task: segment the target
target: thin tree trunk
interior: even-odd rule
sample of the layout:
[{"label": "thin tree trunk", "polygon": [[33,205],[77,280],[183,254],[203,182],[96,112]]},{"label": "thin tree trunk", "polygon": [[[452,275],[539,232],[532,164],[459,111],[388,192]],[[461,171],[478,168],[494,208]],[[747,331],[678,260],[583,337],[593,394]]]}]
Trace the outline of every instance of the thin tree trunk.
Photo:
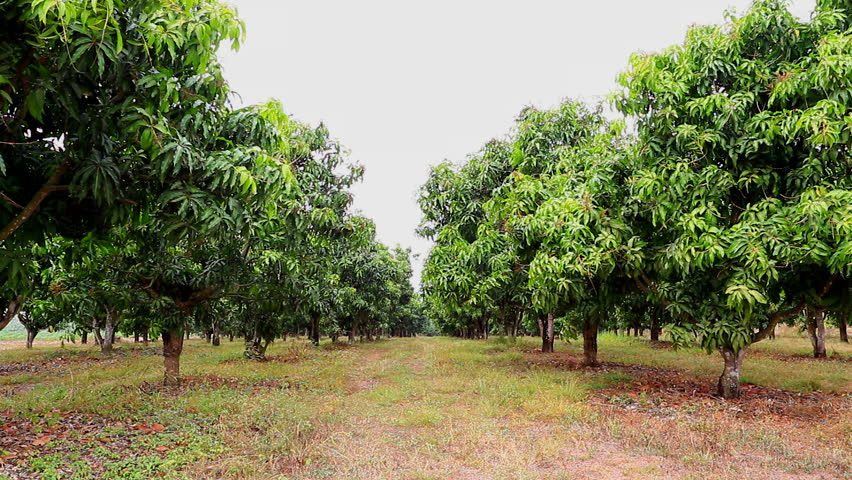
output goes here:
[{"label": "thin tree trunk", "polygon": [[727,347],[719,348],[724,360],[724,369],[718,381],[718,393],[722,398],[729,399],[734,399],[740,397],[742,392],[740,382],[742,363],[746,350],[745,348],[737,352]]},{"label": "thin tree trunk", "polygon": [[318,316],[313,315],[311,316],[310,331],[310,339],[311,343],[315,346],[319,346],[320,341],[319,318]]},{"label": "thin tree trunk", "polygon": [[349,344],[354,344],[355,342],[355,338],[357,333],[358,325],[359,327],[360,314],[356,314],[353,318],[353,322],[351,330],[349,332]]},{"label": "thin tree trunk", "polygon": [[84,330],[81,335],[81,344],[87,344],[88,342],[88,331],[86,331]]},{"label": "thin tree trunk", "polygon": [[554,315],[550,312],[542,323],[542,353],[552,353],[554,350]]},{"label": "thin tree trunk", "polygon": [[513,342],[516,340],[517,335],[522,316],[521,310],[518,310],[511,326],[510,335]]},{"label": "thin tree trunk", "polygon": [[99,346],[103,346],[103,338],[100,332],[100,327],[98,323],[96,318],[93,317],[92,327],[93,331],[93,335],[95,340],[95,344]]},{"label": "thin tree trunk", "polygon": [[114,321],[115,319],[113,312],[107,311],[105,322],[105,326],[103,340],[101,344],[101,352],[109,352],[113,351],[113,347],[115,327]]},{"label": "thin tree trunk", "polygon": [[220,346],[221,341],[220,336],[220,323],[218,320],[213,322],[211,340],[212,346]]},{"label": "thin tree trunk", "polygon": [[652,310],[650,316],[650,337],[651,341],[658,342],[661,331],[659,324],[658,312],[655,306]]},{"label": "thin tree trunk", "polygon": [[149,328],[147,327],[143,330],[142,335],[142,339],[145,346],[147,346],[149,342]]},{"label": "thin tree trunk", "polygon": [[583,350],[584,355],[583,366],[595,366],[598,364],[597,359],[597,355],[598,347],[597,343],[598,325],[598,320],[592,318],[586,317],[583,326],[583,337],[584,341]]},{"label": "thin tree trunk", "polygon": [[173,327],[163,331],[162,336],[163,342],[164,364],[164,385],[169,386],[178,386],[180,381],[179,379],[180,373],[180,357],[182,350],[184,339],[184,331],[179,327]]},{"label": "thin tree trunk", "polygon": [[826,358],[825,331],[825,326],[824,322],[825,314],[825,310],[808,308],[806,314],[806,326],[809,338],[813,346],[814,358]]},{"label": "thin tree trunk", "polygon": [[28,312],[21,312],[18,316],[19,321],[24,327],[27,333],[26,346],[27,349],[31,349],[33,345],[33,341],[38,333],[38,328],[36,328],[32,322],[32,318]]},{"label": "thin tree trunk", "polygon": [[38,329],[36,329],[26,328],[27,332],[26,347],[28,349],[32,349],[33,347],[33,342],[36,337],[38,333]]},{"label": "thin tree trunk", "polygon": [[848,333],[847,329],[850,315],[850,309],[845,309],[839,313],[838,318],[838,322],[840,337],[840,341],[845,343],[849,343]]}]

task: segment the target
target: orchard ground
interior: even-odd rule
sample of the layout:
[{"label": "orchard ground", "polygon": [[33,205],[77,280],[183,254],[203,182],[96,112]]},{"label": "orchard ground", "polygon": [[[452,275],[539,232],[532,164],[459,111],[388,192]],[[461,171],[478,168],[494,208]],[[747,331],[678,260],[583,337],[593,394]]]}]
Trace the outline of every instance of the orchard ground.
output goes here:
[{"label": "orchard ground", "polygon": [[38,341],[32,351],[6,341],[0,353],[0,478],[87,479],[212,478],[235,479],[645,479],[658,478],[839,479],[852,477],[852,347],[829,337],[829,360],[810,360],[808,339],[788,329],[775,340],[761,342],[749,351],[744,367],[745,397],[727,402],[713,396],[715,378],[721,369],[721,357],[624,336],[600,335],[600,368],[580,369],[581,347],[559,343],[556,354],[538,354],[536,339],[474,341],[445,338],[392,339],[352,346],[325,343],[312,349],[303,338],[274,343],[266,363],[243,359],[240,341],[214,347],[197,338],[188,342],[182,359],[183,381],[181,388],[163,389],[161,348],[120,342],[116,353],[105,357],[91,347]]}]

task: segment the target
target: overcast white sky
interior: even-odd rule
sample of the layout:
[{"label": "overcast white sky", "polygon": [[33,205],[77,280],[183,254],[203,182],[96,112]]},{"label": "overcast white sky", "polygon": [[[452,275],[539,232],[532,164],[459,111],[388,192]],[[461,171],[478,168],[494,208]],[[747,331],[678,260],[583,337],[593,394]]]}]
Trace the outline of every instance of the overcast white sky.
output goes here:
[{"label": "overcast white sky", "polygon": [[[376,221],[379,239],[389,245],[400,244],[425,257],[430,242],[416,237],[414,230],[421,219],[415,193],[427,176],[429,167],[447,159],[458,163],[493,138],[509,133],[515,116],[526,104],[549,108],[568,96],[595,102],[615,88],[616,75],[625,68],[631,51],[655,51],[683,40],[688,25],[720,22],[728,6],[744,12],[751,0],[513,0],[355,0],[230,0],[248,26],[247,40],[238,53],[222,52],[226,76],[246,105],[278,97],[293,118],[314,124],[322,121],[351,152],[353,160],[366,166],[365,180],[355,188],[355,208]],[[793,0],[792,10],[807,19],[816,0]],[[415,284],[419,283],[420,258],[415,264]]]}]

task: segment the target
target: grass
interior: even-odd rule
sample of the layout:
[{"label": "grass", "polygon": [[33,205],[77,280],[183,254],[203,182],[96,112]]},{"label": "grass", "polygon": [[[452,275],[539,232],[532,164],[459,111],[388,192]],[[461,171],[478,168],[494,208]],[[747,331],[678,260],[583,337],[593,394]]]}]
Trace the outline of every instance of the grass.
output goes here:
[{"label": "grass", "polygon": [[[13,394],[0,396],[0,411],[38,423],[40,434],[60,428],[69,412],[103,420],[105,432],[125,447],[118,450],[94,451],[72,435],[57,439],[53,449],[26,458],[21,466],[46,478],[148,478],[163,474],[165,478],[282,479],[357,479],[696,478],[852,478],[847,460],[852,452],[852,422],[848,414],[851,373],[848,362],[782,358],[807,351],[807,340],[789,332],[754,349],[745,361],[746,380],[769,387],[830,392],[844,409],[824,418],[802,420],[770,413],[749,416],[737,413],[738,406],[699,397],[677,405],[667,405],[655,391],[638,391],[632,371],[609,366],[589,372],[546,363],[547,359],[577,356],[577,346],[561,344],[553,357],[528,352],[537,346],[537,339],[470,341],[446,338],[395,339],[344,348],[312,348],[299,339],[273,344],[269,362],[243,360],[239,342],[213,347],[195,339],[186,344],[181,366],[189,387],[178,392],[158,389],[162,362],[153,345],[146,349],[122,343],[115,354],[103,357],[90,346],[70,345],[0,350],[0,363],[32,362],[50,369],[0,376],[0,386]],[[602,361],[674,369],[697,382],[711,382],[721,367],[718,356],[692,351],[654,348],[644,339],[603,334],[599,342]],[[164,431],[140,435],[131,425],[164,425]],[[845,346],[839,345],[838,355],[847,355]]]}]

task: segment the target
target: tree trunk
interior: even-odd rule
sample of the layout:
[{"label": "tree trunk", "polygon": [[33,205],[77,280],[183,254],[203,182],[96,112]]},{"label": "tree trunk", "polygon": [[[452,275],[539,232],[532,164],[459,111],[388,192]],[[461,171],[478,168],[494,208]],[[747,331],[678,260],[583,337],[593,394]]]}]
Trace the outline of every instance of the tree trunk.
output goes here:
[{"label": "tree trunk", "polygon": [[84,330],[81,335],[81,344],[87,344],[88,342],[88,331],[86,331]]},{"label": "tree trunk", "polygon": [[838,318],[838,323],[840,335],[840,341],[845,343],[849,343],[848,333],[847,329],[850,315],[850,309],[845,309],[839,313]]},{"label": "tree trunk", "polygon": [[229,339],[229,342],[233,342],[234,340],[234,335],[233,333],[229,333],[228,335]]},{"label": "tree trunk", "polygon": [[583,350],[584,355],[583,366],[595,366],[598,364],[597,359],[597,352],[598,348],[597,344],[598,324],[598,320],[587,317],[585,318],[583,326],[583,337],[584,341]]},{"label": "tree trunk", "polygon": [[26,328],[27,332],[26,347],[28,349],[32,349],[33,347],[33,342],[38,333],[38,329],[36,329]]},{"label": "tree trunk", "polygon": [[253,338],[246,338],[244,356],[247,358],[254,360],[265,360],[265,353],[268,347],[268,343],[259,337]]},{"label": "tree trunk", "polygon": [[113,351],[113,344],[115,336],[115,325],[114,321],[116,316],[110,311],[108,311],[105,320],[105,326],[103,340],[101,344],[101,352],[109,352]]},{"label": "tree trunk", "polygon": [[103,338],[101,335],[100,328],[98,325],[96,320],[93,320],[93,333],[96,345],[101,346],[103,345]]},{"label": "tree trunk", "polygon": [[139,343],[140,341],[140,334],[138,330],[134,330],[134,343]]},{"label": "tree trunk", "polygon": [[187,329],[185,332],[185,339],[187,339],[187,341],[190,337],[190,331]]},{"label": "tree trunk", "polygon": [[310,331],[310,339],[311,343],[315,346],[319,346],[320,338],[319,322],[320,320],[318,316],[311,316]]},{"label": "tree trunk", "polygon": [[164,385],[169,386],[179,386],[180,360],[184,339],[184,331],[179,327],[173,327],[162,332],[164,361],[165,372],[164,375]]},{"label": "tree trunk", "polygon": [[554,315],[550,312],[542,324],[542,353],[552,353],[554,350]]},{"label": "tree trunk", "polygon": [[142,335],[143,344],[147,346],[149,342],[149,328],[147,327],[143,330]]},{"label": "tree trunk", "polygon": [[353,323],[352,328],[349,333],[349,344],[355,344],[355,338],[357,334],[363,315],[359,313],[353,317]]},{"label": "tree trunk", "polygon": [[18,316],[19,321],[25,329],[27,333],[26,346],[27,349],[31,349],[33,345],[33,341],[38,333],[38,328],[35,328],[30,315],[28,312],[20,312]]},{"label": "tree trunk", "polygon": [[661,328],[659,325],[658,313],[655,307],[651,312],[650,319],[650,337],[651,341],[659,342],[659,336],[660,338]]},{"label": "tree trunk", "polygon": [[221,341],[220,336],[220,323],[218,320],[213,322],[211,338],[211,342],[213,346],[220,346]]},{"label": "tree trunk", "polygon": [[809,338],[813,347],[814,358],[826,358],[825,331],[825,323],[824,325],[825,314],[825,310],[808,308],[806,312],[806,326]]},{"label": "tree trunk", "polygon": [[731,349],[723,346],[720,350],[724,360],[724,369],[718,381],[718,393],[722,398],[729,399],[739,398],[742,392],[740,382],[742,362],[745,355],[746,349],[735,352]]},{"label": "tree trunk", "polygon": [[520,323],[521,323],[522,315],[520,309],[516,314],[515,318],[512,323],[510,333],[510,337],[514,343],[516,339]]}]

